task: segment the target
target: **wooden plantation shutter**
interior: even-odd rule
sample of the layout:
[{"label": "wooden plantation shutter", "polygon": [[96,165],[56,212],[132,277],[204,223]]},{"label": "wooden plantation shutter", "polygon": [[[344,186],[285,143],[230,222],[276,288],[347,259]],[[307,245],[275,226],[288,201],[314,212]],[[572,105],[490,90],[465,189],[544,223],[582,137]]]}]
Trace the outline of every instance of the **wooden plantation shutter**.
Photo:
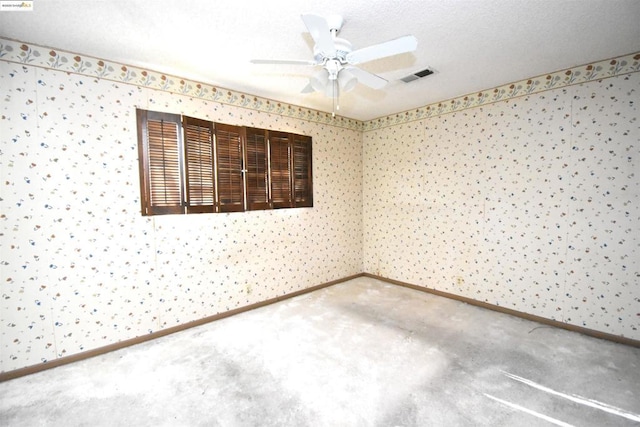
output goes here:
[{"label": "wooden plantation shutter", "polygon": [[293,175],[294,201],[295,207],[313,207],[312,179],[312,138],[307,136],[299,135],[293,135]]},{"label": "wooden plantation shutter", "polygon": [[214,165],[213,136],[213,122],[202,120],[183,116],[184,143],[186,163],[186,205],[187,213],[194,213],[215,212]]},{"label": "wooden plantation shutter", "polygon": [[313,206],[312,175],[312,137],[289,133],[221,124],[186,116],[137,109],[137,117],[142,215],[183,214],[214,212],[227,212]]},{"label": "wooden plantation shutter", "polygon": [[269,208],[268,162],[268,131],[262,129],[248,128],[246,130],[245,164],[246,166],[247,210],[260,210]]},{"label": "wooden plantation shutter", "polygon": [[182,180],[181,130],[180,115],[137,110],[140,172],[142,215],[176,214],[184,212]]},{"label": "wooden plantation shutter", "polygon": [[244,128],[216,123],[215,128],[217,176],[217,191],[219,211],[223,212],[244,211],[244,198],[243,162],[242,144],[244,137]]},{"label": "wooden plantation shutter", "polygon": [[270,156],[270,172],[272,207],[277,208],[292,207],[291,166],[291,153],[289,141],[289,136],[287,133],[271,131],[269,134]]}]

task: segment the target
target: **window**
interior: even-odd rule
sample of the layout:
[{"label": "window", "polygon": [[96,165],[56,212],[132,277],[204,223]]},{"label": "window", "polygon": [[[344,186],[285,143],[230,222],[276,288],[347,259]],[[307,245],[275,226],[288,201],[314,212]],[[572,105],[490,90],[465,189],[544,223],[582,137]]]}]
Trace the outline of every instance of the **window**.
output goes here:
[{"label": "window", "polygon": [[312,137],[276,131],[222,124],[185,116],[141,110],[137,110],[142,215],[150,215],[228,212],[313,206],[312,187]]}]

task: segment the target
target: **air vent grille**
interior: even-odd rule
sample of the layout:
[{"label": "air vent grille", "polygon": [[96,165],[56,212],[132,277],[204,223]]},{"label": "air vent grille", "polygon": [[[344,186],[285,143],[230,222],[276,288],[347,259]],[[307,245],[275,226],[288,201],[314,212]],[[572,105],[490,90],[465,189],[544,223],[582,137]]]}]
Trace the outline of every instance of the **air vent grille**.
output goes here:
[{"label": "air vent grille", "polygon": [[401,79],[403,82],[408,83],[415,80],[434,74],[434,71],[428,68],[423,70],[422,70],[409,75]]}]

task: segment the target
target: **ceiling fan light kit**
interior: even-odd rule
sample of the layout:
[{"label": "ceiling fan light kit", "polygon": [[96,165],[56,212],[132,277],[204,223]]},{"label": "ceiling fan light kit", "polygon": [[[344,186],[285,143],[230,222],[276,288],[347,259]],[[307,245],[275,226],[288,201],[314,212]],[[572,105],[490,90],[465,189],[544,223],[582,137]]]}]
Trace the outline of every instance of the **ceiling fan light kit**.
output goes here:
[{"label": "ceiling fan light kit", "polygon": [[381,89],[387,84],[387,80],[377,75],[353,66],[354,65],[386,57],[413,51],[417,48],[417,40],[414,36],[409,35],[360,49],[354,51],[350,42],[337,36],[344,23],[342,16],[332,15],[325,17],[310,14],[302,15],[303,21],[314,41],[313,60],[285,60],[255,59],[250,62],[257,64],[276,64],[309,65],[323,67],[310,77],[309,84],[301,91],[304,93],[319,92],[333,99],[333,116],[339,108],[339,92],[347,92],[353,89],[359,82],[374,89]]}]

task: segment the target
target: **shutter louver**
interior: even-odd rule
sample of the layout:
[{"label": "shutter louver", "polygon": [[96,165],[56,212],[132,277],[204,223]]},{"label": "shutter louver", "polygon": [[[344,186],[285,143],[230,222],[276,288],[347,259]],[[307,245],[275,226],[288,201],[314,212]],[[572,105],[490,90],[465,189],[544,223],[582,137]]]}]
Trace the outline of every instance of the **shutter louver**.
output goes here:
[{"label": "shutter louver", "polygon": [[246,133],[246,162],[247,206],[248,210],[269,209],[268,165],[268,146],[267,131],[260,129],[247,128]]},{"label": "shutter louver", "polygon": [[213,165],[213,122],[187,117],[183,117],[183,125],[185,140],[186,166],[186,195],[187,213],[215,212],[214,170]]},{"label": "shutter louver", "polygon": [[220,211],[225,212],[244,211],[244,186],[242,173],[243,167],[242,143],[243,135],[243,128],[228,125],[216,124],[215,132],[216,138],[217,175],[218,202]]},{"label": "shutter louver", "polygon": [[294,135],[293,140],[294,186],[294,197],[295,207],[313,207],[312,184],[312,141],[310,137],[299,135]]},{"label": "shutter louver", "polygon": [[270,166],[271,188],[272,206],[275,208],[292,207],[291,186],[291,176],[290,169],[291,160],[290,153],[291,153],[288,134],[279,132],[270,132],[270,136],[269,140],[270,146]]}]

